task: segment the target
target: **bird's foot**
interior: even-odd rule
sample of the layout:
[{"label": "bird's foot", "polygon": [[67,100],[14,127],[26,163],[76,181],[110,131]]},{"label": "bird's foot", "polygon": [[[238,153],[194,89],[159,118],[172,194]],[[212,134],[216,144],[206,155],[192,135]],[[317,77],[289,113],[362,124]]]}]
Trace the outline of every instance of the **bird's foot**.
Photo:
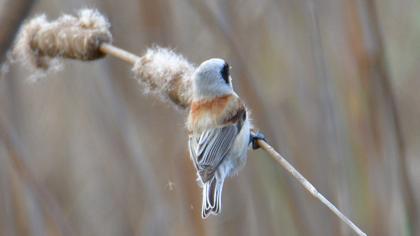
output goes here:
[{"label": "bird's foot", "polygon": [[257,132],[253,133],[255,132],[251,133],[250,138],[250,143],[252,143],[252,148],[255,150],[260,148],[260,145],[258,144],[258,140],[261,140],[266,141],[265,135],[263,133],[259,132]]}]

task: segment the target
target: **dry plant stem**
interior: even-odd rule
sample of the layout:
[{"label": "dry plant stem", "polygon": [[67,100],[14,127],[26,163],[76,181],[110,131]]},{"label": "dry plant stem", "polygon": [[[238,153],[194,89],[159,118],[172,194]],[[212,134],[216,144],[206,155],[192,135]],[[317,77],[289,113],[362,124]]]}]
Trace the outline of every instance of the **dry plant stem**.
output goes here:
[{"label": "dry plant stem", "polygon": [[342,213],[329,201],[320,193],[317,190],[311,183],[296,170],[293,166],[272,147],[266,142],[262,140],[258,140],[258,145],[263,149],[273,158],[284,168],[303,185],[308,192],[312,195],[319,200],[333,212],[345,223],[357,233],[358,235],[365,236],[367,235]]},{"label": "dry plant stem", "polygon": [[99,49],[102,53],[111,55],[124,61],[133,65],[134,65],[136,61],[140,60],[140,57],[129,52],[114,46],[112,44],[106,43],[102,43],[99,48]]},{"label": "dry plant stem", "polygon": [[406,145],[402,127],[400,113],[398,109],[397,101],[392,82],[392,77],[390,74],[387,63],[386,50],[381,30],[381,23],[378,14],[377,3],[374,1],[366,1],[365,5],[369,14],[371,23],[366,25],[370,26],[369,31],[372,35],[370,37],[376,42],[376,51],[370,60],[373,64],[368,68],[372,71],[369,71],[372,78],[377,78],[377,84],[383,92],[383,99],[389,114],[388,118],[394,136],[397,149],[397,166],[400,176],[402,182],[401,187],[403,191],[404,203],[408,217],[409,226],[411,235],[419,235],[419,216],[418,205],[415,198],[415,193],[407,167],[408,159],[406,151]]},{"label": "dry plant stem", "polygon": [[[319,200],[326,206],[354,231],[359,235],[363,236],[367,235],[340,211],[327,199],[320,193],[317,190],[311,183],[284,158],[276,151],[266,141],[258,140],[259,146],[263,149],[273,158],[294,177],[303,185],[308,192],[313,196]],[[131,64],[135,64],[134,63],[141,58],[131,53],[107,43],[102,43],[100,47],[101,52],[111,55],[122,60]]]},{"label": "dry plant stem", "polygon": [[7,128],[9,126],[3,126],[4,120],[0,120],[0,142],[4,147],[14,169],[19,176],[22,180],[35,194],[36,199],[41,202],[42,206],[45,207],[46,213],[49,214],[59,231],[60,235],[74,235],[74,231],[71,226],[62,210],[56,201],[45,186],[39,183],[34,176],[31,170],[28,166],[20,152],[21,149],[17,147],[17,143],[15,135]]}]

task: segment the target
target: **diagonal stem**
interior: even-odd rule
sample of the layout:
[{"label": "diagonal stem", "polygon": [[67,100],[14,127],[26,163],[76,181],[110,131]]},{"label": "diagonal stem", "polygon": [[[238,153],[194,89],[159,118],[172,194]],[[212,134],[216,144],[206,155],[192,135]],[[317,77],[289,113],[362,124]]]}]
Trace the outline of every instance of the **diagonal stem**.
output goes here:
[{"label": "diagonal stem", "polygon": [[366,236],[367,234],[365,233],[350,220],[327,199],[320,193],[317,190],[312,184],[283,157],[270,145],[266,142],[262,140],[258,140],[258,145],[263,149],[274,159],[285,169],[296,179],[298,180],[309,193],[320,201],[326,206],[341,220],[345,223],[353,230],[359,235]]}]

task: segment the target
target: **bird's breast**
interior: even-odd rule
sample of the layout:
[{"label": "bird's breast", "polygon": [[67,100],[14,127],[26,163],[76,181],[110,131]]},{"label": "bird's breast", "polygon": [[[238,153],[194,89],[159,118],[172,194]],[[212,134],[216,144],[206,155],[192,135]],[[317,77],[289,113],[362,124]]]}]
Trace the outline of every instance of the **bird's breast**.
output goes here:
[{"label": "bird's breast", "polygon": [[194,101],[192,102],[187,124],[190,131],[195,131],[204,130],[209,128],[213,128],[224,125],[224,121],[233,114],[237,110],[241,107],[241,102],[236,96],[232,95],[225,95],[210,100]]}]

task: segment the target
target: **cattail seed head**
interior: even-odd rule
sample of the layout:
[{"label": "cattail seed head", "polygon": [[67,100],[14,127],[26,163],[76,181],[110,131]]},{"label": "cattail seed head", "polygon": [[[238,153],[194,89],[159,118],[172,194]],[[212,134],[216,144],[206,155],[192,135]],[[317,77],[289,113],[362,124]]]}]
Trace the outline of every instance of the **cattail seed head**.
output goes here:
[{"label": "cattail seed head", "polygon": [[42,15],[34,18],[28,22],[20,29],[14,49],[14,57],[19,60],[35,69],[39,69],[47,71],[51,66],[55,58],[66,58],[82,60],[94,60],[104,56],[99,49],[100,44],[104,42],[108,43],[112,41],[112,36],[109,30],[110,25],[107,19],[96,10],[88,9],[83,9],[78,12],[77,16],[63,15],[55,21],[48,22],[46,16]]},{"label": "cattail seed head", "polygon": [[166,48],[154,47],[147,50],[146,54],[139,59],[134,65],[132,69],[136,78],[143,86],[145,93],[153,93],[157,95],[165,101],[169,100],[177,107],[183,109],[189,107],[192,98],[191,83],[192,75],[195,69],[193,65],[182,56]]}]

